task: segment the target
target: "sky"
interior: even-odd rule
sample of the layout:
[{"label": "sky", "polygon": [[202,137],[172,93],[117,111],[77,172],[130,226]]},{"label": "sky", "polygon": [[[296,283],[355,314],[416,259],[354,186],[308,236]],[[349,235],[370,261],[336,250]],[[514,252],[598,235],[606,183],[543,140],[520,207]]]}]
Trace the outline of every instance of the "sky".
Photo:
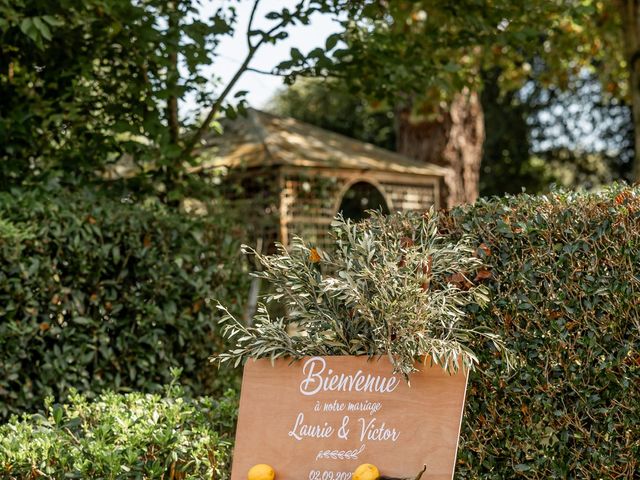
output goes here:
[{"label": "sky", "polygon": [[[338,30],[338,25],[327,16],[314,14],[310,26],[298,25],[288,28],[289,38],[280,41],[273,45],[262,45],[254,57],[250,66],[260,70],[269,71],[280,62],[290,58],[289,52],[292,47],[298,48],[301,52],[306,53],[316,47],[323,46],[327,37]],[[221,6],[235,6],[238,14],[238,22],[234,37],[225,37],[216,50],[219,54],[213,67],[209,71],[223,80],[222,85],[226,85],[246,56],[248,50],[246,35],[248,21],[254,0],[205,0],[199,11],[203,18],[209,17]],[[266,107],[270,99],[278,89],[283,87],[282,77],[261,74],[253,72],[245,72],[228,99],[232,97],[234,92],[245,90],[249,92],[246,98],[250,106],[261,109]],[[263,0],[259,5],[254,22],[255,27],[267,26],[269,21],[264,18],[266,13],[272,10],[280,10],[285,7],[293,8],[297,2],[290,0]],[[193,100],[187,100],[187,110],[195,108]]]}]

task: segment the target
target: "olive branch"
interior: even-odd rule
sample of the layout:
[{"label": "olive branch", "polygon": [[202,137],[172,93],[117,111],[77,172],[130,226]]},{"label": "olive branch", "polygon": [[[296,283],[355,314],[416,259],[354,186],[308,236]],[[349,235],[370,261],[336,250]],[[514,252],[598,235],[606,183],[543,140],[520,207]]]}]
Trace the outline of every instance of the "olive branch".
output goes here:
[{"label": "olive branch", "polygon": [[[486,277],[485,265],[476,253],[473,238],[465,236],[455,241],[438,232],[438,215],[433,210],[424,214],[404,213],[386,217],[373,211],[368,220],[356,224],[339,217],[332,223],[332,233],[335,243],[332,251],[315,249],[301,238],[295,237],[288,249],[279,244],[276,255],[264,255],[245,245],[242,252],[254,256],[263,269],[251,275],[265,280],[271,288],[257,309],[253,326],[246,326],[233,317],[223,305],[217,305],[222,312],[223,335],[235,344],[230,350],[215,357],[215,361],[238,365],[250,358],[302,357],[312,355],[388,355],[396,371],[407,376],[416,369],[416,360],[429,361],[451,372],[464,368],[473,369],[479,360],[469,345],[473,337],[485,337],[501,352],[507,352],[499,336],[479,326],[469,326],[466,310],[472,306],[484,307],[489,301],[487,288],[474,279]],[[271,317],[275,306],[287,313]]]}]

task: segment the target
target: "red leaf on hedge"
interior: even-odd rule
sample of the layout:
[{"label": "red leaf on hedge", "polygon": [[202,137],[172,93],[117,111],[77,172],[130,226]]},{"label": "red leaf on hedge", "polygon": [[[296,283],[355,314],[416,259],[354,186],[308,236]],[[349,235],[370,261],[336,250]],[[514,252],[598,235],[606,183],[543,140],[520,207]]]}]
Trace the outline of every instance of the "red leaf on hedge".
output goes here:
[{"label": "red leaf on hedge", "polygon": [[489,256],[491,255],[491,251],[489,247],[484,243],[481,243],[478,248],[478,250],[480,250],[485,254],[483,255]]},{"label": "red leaf on hedge", "polygon": [[478,271],[475,278],[475,281],[479,281],[488,279],[492,277],[492,272],[488,270],[483,269]]},{"label": "red leaf on hedge", "polygon": [[625,200],[629,198],[630,194],[630,192],[628,191],[623,191],[615,197],[615,201],[617,205],[621,205]]},{"label": "red leaf on hedge", "polygon": [[465,277],[463,274],[458,272],[452,275],[447,278],[447,282],[452,284],[456,286],[461,289],[469,289],[472,285]]},{"label": "red leaf on hedge", "polygon": [[505,329],[508,330],[511,328],[512,322],[512,317],[510,314],[506,313],[504,316],[504,321]]},{"label": "red leaf on hedge", "polygon": [[203,303],[202,299],[197,299],[192,306],[192,310],[194,313],[198,313],[201,309]]},{"label": "red leaf on hedge", "polygon": [[448,278],[448,282],[451,283],[463,283],[465,279],[464,280],[464,276],[460,273],[455,273]]}]

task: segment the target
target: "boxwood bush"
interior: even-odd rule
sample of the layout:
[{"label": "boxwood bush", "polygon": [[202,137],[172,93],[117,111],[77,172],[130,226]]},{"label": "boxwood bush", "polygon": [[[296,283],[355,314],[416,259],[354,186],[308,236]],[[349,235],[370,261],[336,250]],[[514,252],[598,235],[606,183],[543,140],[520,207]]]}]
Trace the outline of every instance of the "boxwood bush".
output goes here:
[{"label": "boxwood bush", "polygon": [[471,320],[501,334],[522,362],[516,372],[505,372],[498,355],[485,354],[479,361],[485,372],[474,372],[470,379],[462,437],[458,455],[457,478],[505,479],[518,477],[536,479],[595,478],[638,479],[640,456],[640,209],[640,190],[618,186],[597,194],[556,193],[546,196],[525,195],[480,201],[471,207],[459,208],[442,217],[440,229],[456,237],[468,232],[477,238],[477,252],[490,267],[491,278],[484,280],[493,295],[489,308],[473,310]]},{"label": "boxwood bush", "polygon": [[54,189],[38,189],[33,191],[15,190],[0,194],[0,421],[11,413],[37,409],[48,394],[62,401],[71,387],[90,395],[101,390],[154,392],[171,380],[171,367],[183,369],[182,381],[188,393],[200,395],[218,391],[231,378],[217,379],[218,372],[206,360],[212,352],[222,349],[215,315],[214,300],[222,299],[233,308],[245,300],[249,280],[241,258],[238,227],[221,215],[191,216],[153,201],[138,201],[130,197],[113,197],[87,190],[71,192]]},{"label": "boxwood bush", "polygon": [[0,426],[0,478],[9,480],[78,478],[83,479],[218,479],[225,479],[230,468],[231,427],[235,422],[237,400],[232,392],[217,402],[208,397],[196,399],[184,398],[181,389],[170,388],[166,395],[134,393],[126,394],[104,393],[91,401],[79,394],[71,394],[66,405],[54,404],[49,399],[45,414],[27,414],[21,419],[14,417],[10,422]]}]

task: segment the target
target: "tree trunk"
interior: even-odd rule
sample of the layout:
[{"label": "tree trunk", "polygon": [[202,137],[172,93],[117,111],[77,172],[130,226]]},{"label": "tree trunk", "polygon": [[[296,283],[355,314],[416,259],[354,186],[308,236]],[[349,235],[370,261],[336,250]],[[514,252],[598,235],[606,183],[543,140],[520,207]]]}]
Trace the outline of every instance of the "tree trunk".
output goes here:
[{"label": "tree trunk", "polygon": [[172,144],[177,144],[179,139],[179,120],[177,90],[179,76],[178,63],[178,55],[180,36],[180,28],[177,13],[177,2],[166,4],[169,10],[167,36],[166,42],[168,54],[168,63],[166,87],[169,94],[167,102],[167,120],[170,138]]},{"label": "tree trunk", "polygon": [[465,91],[456,95],[447,108],[440,108],[426,120],[413,117],[411,107],[403,108],[398,112],[396,125],[397,147],[398,152],[416,160],[435,164],[449,168],[451,172],[445,177],[446,193],[445,204],[448,208],[465,203],[473,203],[479,196],[479,177],[483,143],[485,136],[483,112],[478,93]]},{"label": "tree trunk", "polygon": [[634,125],[634,147],[635,151],[632,178],[634,182],[640,182],[640,1],[636,0],[618,0],[618,7],[621,16],[626,56],[627,56],[630,72],[629,81],[629,91],[631,96],[632,110],[632,114]]}]

